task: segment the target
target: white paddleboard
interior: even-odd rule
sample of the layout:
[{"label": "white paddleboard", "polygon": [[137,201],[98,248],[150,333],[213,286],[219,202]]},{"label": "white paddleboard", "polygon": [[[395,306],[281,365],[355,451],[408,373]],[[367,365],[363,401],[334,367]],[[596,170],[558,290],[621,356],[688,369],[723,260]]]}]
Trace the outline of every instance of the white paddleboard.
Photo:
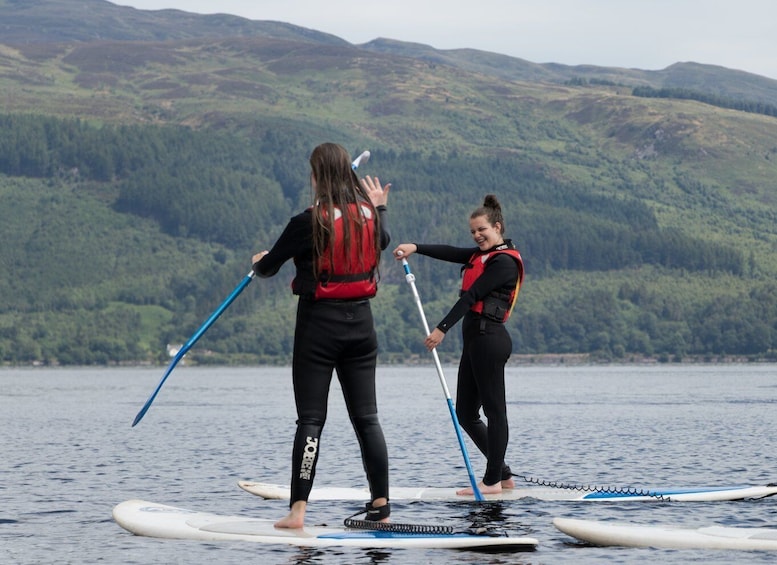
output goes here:
[{"label": "white paddleboard", "polygon": [[[777,494],[777,484],[768,486],[730,486],[691,488],[635,488],[594,491],[569,488],[541,487],[532,487],[504,490],[501,494],[483,495],[486,500],[514,500],[528,498],[551,501],[722,501],[763,498]],[[475,500],[473,495],[456,495],[457,488],[430,487],[426,488],[402,487],[390,487],[390,500],[461,501]],[[370,494],[368,488],[322,487],[314,487],[308,500],[369,500]],[[237,485],[248,492],[266,499],[279,499],[288,500],[290,496],[290,486],[241,480]]]},{"label": "white paddleboard", "polygon": [[646,547],[677,549],[693,548],[702,549],[777,550],[777,528],[757,528],[712,526],[695,528],[667,525],[642,525],[564,518],[554,518],[553,525],[562,532],[577,539],[594,545],[607,546]]},{"label": "white paddleboard", "polygon": [[434,534],[422,533],[404,533],[376,530],[361,530],[342,527],[310,526],[300,529],[279,529],[274,527],[274,521],[247,517],[221,515],[191,510],[140,500],[128,500],[113,507],[113,518],[123,528],[136,535],[160,538],[208,541],[221,541],[232,540],[311,547],[410,548],[440,548],[500,551],[526,551],[535,549],[538,542],[535,538],[482,535],[467,533]]}]

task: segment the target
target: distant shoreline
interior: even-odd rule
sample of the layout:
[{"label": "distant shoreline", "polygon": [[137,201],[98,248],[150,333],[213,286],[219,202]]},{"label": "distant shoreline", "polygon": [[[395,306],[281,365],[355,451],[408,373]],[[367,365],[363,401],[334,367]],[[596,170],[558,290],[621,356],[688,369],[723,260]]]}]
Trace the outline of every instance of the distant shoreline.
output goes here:
[{"label": "distant shoreline", "polygon": [[605,365],[609,364],[616,365],[655,365],[676,364],[680,365],[703,364],[762,364],[777,363],[777,358],[751,358],[744,356],[685,356],[681,358],[676,358],[672,356],[628,356],[616,359],[607,359],[599,358],[590,354],[523,354],[511,356],[508,365]]},{"label": "distant shoreline", "polygon": [[[506,366],[572,366],[617,365],[647,366],[652,365],[709,365],[742,364],[777,364],[777,358],[737,356],[684,356],[680,358],[675,356],[642,356],[632,355],[621,358],[607,358],[586,353],[566,353],[564,354],[514,354],[510,358]],[[196,358],[180,362],[178,368],[191,367],[205,368],[210,367],[265,367],[269,366],[280,367],[290,366],[290,361],[280,359],[276,361],[264,359],[254,361],[243,359],[236,363],[210,362],[197,362]],[[416,354],[401,356],[395,354],[391,356],[379,355],[378,366],[410,366],[427,365],[433,362],[431,356]],[[161,363],[143,362],[131,362],[111,363],[100,365],[85,365],[91,368],[139,367],[162,368],[167,366]],[[48,364],[37,361],[24,364],[0,364],[0,369],[32,367],[37,368],[75,368],[83,365],[74,365]],[[458,365],[458,355],[440,355],[443,366]]]}]

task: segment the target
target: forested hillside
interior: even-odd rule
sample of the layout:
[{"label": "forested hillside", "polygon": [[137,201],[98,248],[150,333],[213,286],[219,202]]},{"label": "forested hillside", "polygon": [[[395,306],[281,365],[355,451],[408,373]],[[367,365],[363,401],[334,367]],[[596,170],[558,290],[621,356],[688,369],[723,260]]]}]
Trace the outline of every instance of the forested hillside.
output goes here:
[{"label": "forested hillside", "polygon": [[[373,156],[361,171],[393,183],[389,209],[393,240],[470,244],[466,218],[488,192],[497,194],[505,209],[508,236],[515,240],[526,261],[527,278],[509,326],[518,354],[585,353],[602,360],[662,359],[777,358],[777,117],[742,106],[708,103],[730,98],[735,86],[722,86],[706,99],[684,90],[646,91],[631,71],[609,80],[569,80],[568,73],[526,83],[486,72],[491,66],[479,58],[480,72],[446,57],[444,62],[414,57],[415,46],[398,55],[372,45],[359,48],[326,36],[283,27],[285,38],[262,35],[258,35],[144,41],[10,42],[0,46],[0,85],[7,97],[0,111],[0,250],[0,362],[78,364],[165,361],[168,344],[184,343],[249,270],[252,253],[270,246],[290,216],[310,203],[307,156],[320,141],[338,141],[355,154],[369,148]],[[285,363],[290,358],[294,305],[288,286],[293,271],[288,265],[274,279],[254,281],[188,355],[198,363]],[[399,266],[386,253],[381,266],[381,291],[374,304],[384,363],[424,356],[419,317]],[[458,269],[417,256],[412,264],[430,321],[435,324],[457,297]],[[455,357],[461,343],[455,331],[443,343],[442,357]],[[213,19],[191,15],[204,30]],[[97,19],[108,2],[93,2]],[[777,86],[760,77],[763,93]],[[718,80],[725,84],[732,72],[722,69]]]}]

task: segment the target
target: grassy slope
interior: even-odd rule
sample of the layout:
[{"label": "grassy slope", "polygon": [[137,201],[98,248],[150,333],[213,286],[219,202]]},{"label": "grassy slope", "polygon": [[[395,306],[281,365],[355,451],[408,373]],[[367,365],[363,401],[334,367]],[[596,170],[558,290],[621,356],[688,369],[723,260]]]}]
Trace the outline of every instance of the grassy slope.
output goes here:
[{"label": "grassy slope", "polygon": [[[624,175],[632,182],[650,184],[658,176],[669,189],[677,178],[692,178],[719,199],[736,198],[745,209],[775,206],[774,172],[777,149],[773,131],[773,118],[719,109],[694,102],[632,98],[614,89],[576,88],[545,84],[509,83],[417,61],[370,55],[352,47],[322,47],[254,39],[160,46],[111,44],[68,47],[31,46],[19,51],[5,46],[0,52],[0,60],[8,71],[0,79],[6,95],[3,111],[31,111],[130,122],[170,122],[190,124],[237,122],[258,116],[302,121],[339,130],[352,129],[354,137],[388,148],[528,156],[558,171],[562,177],[621,189],[615,177]],[[661,195],[652,195],[659,206]]]},{"label": "grassy slope", "polygon": [[[678,227],[700,238],[724,241],[753,253],[764,277],[777,273],[777,186],[777,137],[774,118],[723,110],[694,102],[634,98],[622,87],[573,87],[550,83],[515,82],[425,61],[366,51],[355,47],[259,38],[157,43],[38,44],[21,47],[0,46],[0,85],[4,112],[34,112],[126,123],[177,123],[228,127],[249,138],[257,120],[279,124],[298,122],[358,146],[444,154],[452,152],[526,158],[559,179],[580,185],[580,189],[638,197],[652,204],[663,227]],[[27,190],[30,200],[18,203],[28,216],[19,215],[3,229],[18,229],[30,249],[4,252],[3,259],[31,272],[30,258],[46,254],[104,261],[106,273],[125,278],[128,273],[115,271],[120,263],[135,275],[161,285],[175,276],[194,274],[190,259],[199,257],[204,268],[213,265],[213,250],[199,243],[167,240],[152,226],[108,212],[86,197],[60,201],[40,186]],[[629,279],[646,280],[649,285],[690,297],[709,284],[729,289],[730,285],[663,274],[628,273],[560,273],[539,284],[527,284],[521,296],[525,307],[569,293],[582,284],[616,286]],[[83,256],[57,240],[56,234],[91,223],[96,247]],[[54,210],[66,205],[76,222],[60,225],[62,213],[49,218],[47,238],[34,232],[36,206]],[[85,281],[58,289],[59,295],[101,292]],[[168,317],[167,311],[144,310],[145,344],[161,338],[147,334],[154,316]],[[493,179],[506,194],[517,179]],[[147,263],[154,245],[159,249],[159,263]],[[64,273],[77,280],[77,258]],[[24,292],[11,280],[4,282],[10,292]],[[393,202],[401,208],[401,181]],[[16,181],[0,183],[13,192]]]}]

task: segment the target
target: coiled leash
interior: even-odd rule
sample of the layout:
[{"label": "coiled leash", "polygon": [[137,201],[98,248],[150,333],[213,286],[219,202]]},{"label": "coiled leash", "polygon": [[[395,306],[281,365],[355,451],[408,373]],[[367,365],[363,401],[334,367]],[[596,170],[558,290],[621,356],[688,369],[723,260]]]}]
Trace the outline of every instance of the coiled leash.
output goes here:
[{"label": "coiled leash", "polygon": [[521,479],[527,483],[545,487],[603,494],[624,495],[634,495],[652,497],[661,500],[669,500],[669,497],[653,491],[631,487],[619,487],[575,484],[552,481],[548,481],[513,473],[512,476]]},{"label": "coiled leash", "polygon": [[[364,508],[344,520],[344,525],[349,528],[404,533],[431,534],[453,534],[454,530],[451,526],[441,525],[407,524],[390,522],[388,523],[379,521],[389,517],[390,513],[390,506],[388,503],[375,509],[369,501]],[[360,514],[366,514],[365,519],[353,519]]]}]

